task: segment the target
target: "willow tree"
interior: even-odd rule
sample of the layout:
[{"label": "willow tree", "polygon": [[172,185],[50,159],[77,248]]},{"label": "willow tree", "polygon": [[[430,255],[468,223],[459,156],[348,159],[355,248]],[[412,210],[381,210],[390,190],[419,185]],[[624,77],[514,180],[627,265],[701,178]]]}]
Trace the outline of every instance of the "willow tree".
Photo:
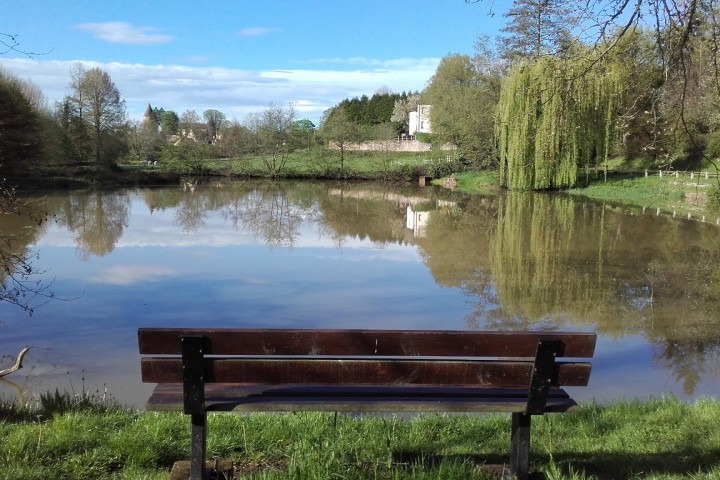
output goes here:
[{"label": "willow tree", "polygon": [[586,60],[547,58],[517,64],[511,71],[502,88],[498,105],[496,132],[498,140],[502,183],[512,189],[531,190],[567,188],[576,184],[579,168],[597,165],[606,160],[613,129],[615,111],[620,102],[623,68],[619,63],[599,62],[591,66]]}]

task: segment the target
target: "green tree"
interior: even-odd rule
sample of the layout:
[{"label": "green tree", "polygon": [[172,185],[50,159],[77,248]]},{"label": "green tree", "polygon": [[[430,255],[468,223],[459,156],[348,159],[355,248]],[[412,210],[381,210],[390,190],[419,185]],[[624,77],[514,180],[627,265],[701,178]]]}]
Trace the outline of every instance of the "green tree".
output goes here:
[{"label": "green tree", "polygon": [[218,141],[216,145],[220,153],[227,157],[239,157],[254,152],[256,149],[257,138],[251,130],[234,119],[224,130],[222,137]]},{"label": "green tree", "polygon": [[500,30],[507,35],[500,37],[501,52],[504,58],[515,61],[523,58],[528,59],[538,58],[545,55],[554,55],[569,47],[571,40],[570,29],[573,24],[569,21],[571,11],[566,1],[554,0],[513,0],[512,6],[504,16],[509,19],[508,24]]},{"label": "green tree", "polygon": [[309,149],[314,142],[314,138],[316,130],[315,124],[310,119],[302,119],[294,122],[293,129],[293,133],[294,143]]},{"label": "green tree", "polygon": [[474,167],[486,166],[496,162],[496,153],[493,137],[495,120],[494,113],[499,96],[501,79],[499,70],[491,67],[493,59],[473,59],[466,55],[453,54],[443,58],[422,96],[422,103],[432,105],[430,116],[433,134],[440,143],[450,143],[457,146],[459,155]]},{"label": "green tree", "polygon": [[153,162],[159,160],[165,141],[163,134],[159,132],[154,122],[136,122],[128,126],[128,139],[129,153],[137,159],[144,161]]},{"label": "green tree", "polygon": [[612,155],[622,156],[628,159],[662,160],[665,155],[666,141],[666,126],[662,111],[661,99],[664,81],[663,67],[658,57],[651,32],[636,28],[620,37],[608,39],[607,45],[614,44],[613,49],[607,54],[608,61],[622,63],[627,70],[624,80],[624,102],[618,110],[617,131],[616,140],[613,146]]},{"label": "green tree", "polygon": [[213,109],[209,109],[203,112],[203,117],[206,121],[208,136],[208,143],[215,144],[218,137],[219,137],[220,131],[223,128],[226,121],[226,116],[220,111]]},{"label": "green tree", "polygon": [[350,119],[350,115],[344,107],[335,107],[326,111],[321,122],[321,130],[323,138],[328,142],[330,146],[337,148],[340,153],[340,170],[344,172],[345,151],[349,143],[357,141],[359,136],[358,125]]},{"label": "green tree", "polygon": [[[596,63],[589,67],[587,59],[573,60],[544,57],[535,61],[516,64],[503,86],[498,107],[497,130],[502,184],[514,189],[529,190],[564,188],[576,185],[579,168],[597,165],[606,160],[614,125],[616,110],[620,101],[625,72],[622,66],[615,63]],[[575,72],[586,70],[586,74],[578,76]]]},{"label": "green tree", "polygon": [[295,112],[292,105],[285,107],[274,105],[270,105],[261,113],[250,116],[248,121],[250,130],[257,136],[257,148],[266,171],[272,178],[281,174],[287,163],[288,155],[292,148],[292,135],[295,118]]},{"label": "green tree", "polygon": [[160,121],[161,128],[163,133],[167,135],[174,135],[178,133],[179,129],[180,120],[176,112],[172,111],[166,111],[162,113]]},{"label": "green tree", "polygon": [[35,159],[40,151],[39,118],[38,114],[22,91],[19,81],[16,77],[7,74],[0,70],[0,174],[17,173],[23,170],[27,170],[27,164]]},{"label": "green tree", "polygon": [[88,127],[83,121],[77,110],[71,97],[67,96],[64,100],[57,105],[56,117],[64,132],[63,139],[63,149],[66,157],[70,163],[81,164],[91,161],[92,155],[92,141],[90,132]]},{"label": "green tree", "polygon": [[98,168],[105,169],[113,167],[126,146],[122,137],[126,120],[125,103],[108,73],[97,67],[87,70],[79,63],[72,69],[70,87],[72,92],[70,96],[66,98],[70,117],[76,117],[80,124],[86,125],[90,133],[94,160]]},{"label": "green tree", "polygon": [[182,113],[179,119],[179,125],[182,136],[194,142],[200,142],[207,143],[207,131],[202,129],[199,115],[193,110],[187,110]]},{"label": "green tree", "polygon": [[164,108],[160,107],[153,107],[151,111],[152,111],[152,119],[156,126],[160,126],[162,117],[163,116],[165,112]]}]

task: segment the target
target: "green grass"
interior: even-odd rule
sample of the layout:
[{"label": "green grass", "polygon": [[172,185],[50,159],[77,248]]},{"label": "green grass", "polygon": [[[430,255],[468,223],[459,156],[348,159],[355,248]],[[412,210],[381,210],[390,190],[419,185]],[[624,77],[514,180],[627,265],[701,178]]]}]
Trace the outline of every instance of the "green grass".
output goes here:
[{"label": "green grass", "polygon": [[446,168],[446,162],[439,154],[430,152],[423,153],[405,152],[371,152],[345,151],[342,166],[339,151],[317,148],[308,150],[299,150],[288,155],[282,169],[273,175],[265,163],[271,161],[271,156],[247,156],[240,158],[221,158],[171,162],[160,161],[157,165],[149,166],[137,161],[128,161],[120,165],[122,169],[135,174],[164,172],[171,173],[231,176],[250,176],[260,178],[274,176],[281,178],[328,178],[386,180],[417,180],[417,175],[430,175],[437,176],[437,170]]},{"label": "green grass", "polygon": [[[696,175],[692,180],[687,173],[680,176],[666,175],[661,178],[656,172],[646,178],[643,174],[611,174],[606,181],[601,174],[597,176],[593,173],[582,186],[565,191],[570,194],[625,205],[630,208],[647,209],[663,214],[700,219],[704,216],[709,221],[715,221],[720,215],[719,201],[720,197],[718,179],[711,177],[707,179]],[[469,193],[487,194],[498,187],[499,180],[497,171],[487,171],[457,174],[453,176],[459,180],[457,190]],[[437,185],[443,182],[437,181]]]},{"label": "green grass", "polygon": [[714,178],[705,179],[696,177],[692,179],[687,175],[677,177],[670,175],[660,177],[656,173],[647,177],[643,175],[613,175],[608,177],[607,182],[602,178],[593,179],[584,186],[568,190],[568,193],[605,201],[620,203],[653,210],[658,210],[662,213],[699,218],[703,216],[713,219],[720,214],[716,206],[711,199],[718,187],[718,180]]},{"label": "green grass", "polygon": [[[393,417],[363,417],[314,413],[245,415],[211,414],[209,420],[208,456],[232,460],[244,479],[473,479],[496,478],[483,464],[501,464],[508,459],[509,415],[472,416],[458,415],[432,415],[401,419]],[[720,478],[720,403],[705,399],[689,405],[669,397],[641,403],[629,402],[584,405],[579,412],[534,417],[531,462],[533,469],[547,479],[643,479]],[[50,413],[25,410],[25,415],[9,404],[1,404],[0,411],[0,479],[167,479],[174,460],[187,460],[189,445],[189,419],[181,413],[135,412],[119,408]]]},{"label": "green grass", "polygon": [[[456,190],[461,192],[472,193],[489,194],[499,189],[499,172],[496,170],[487,170],[478,172],[464,172],[451,175],[457,180],[457,185]],[[438,186],[443,184],[443,178],[432,182]]]}]

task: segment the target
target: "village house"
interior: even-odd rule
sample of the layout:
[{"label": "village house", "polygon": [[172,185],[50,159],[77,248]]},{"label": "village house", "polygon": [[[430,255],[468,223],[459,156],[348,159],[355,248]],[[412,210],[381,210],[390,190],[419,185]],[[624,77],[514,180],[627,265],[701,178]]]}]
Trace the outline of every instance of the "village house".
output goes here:
[{"label": "village house", "polygon": [[417,133],[432,133],[430,121],[430,112],[433,106],[429,105],[417,105],[417,110],[409,113],[409,135],[413,136]]}]

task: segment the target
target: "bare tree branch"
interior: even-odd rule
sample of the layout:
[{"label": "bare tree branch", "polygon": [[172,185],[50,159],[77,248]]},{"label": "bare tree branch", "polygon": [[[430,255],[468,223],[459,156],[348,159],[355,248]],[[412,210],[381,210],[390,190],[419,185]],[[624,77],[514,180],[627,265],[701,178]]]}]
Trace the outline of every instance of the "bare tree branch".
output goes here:
[{"label": "bare tree branch", "polygon": [[52,49],[45,52],[34,52],[26,50],[20,48],[20,43],[18,40],[18,34],[9,34],[0,32],[0,55],[3,55],[12,52],[18,53],[30,57],[41,55],[45,55],[53,51]]},{"label": "bare tree branch", "polygon": [[18,353],[17,357],[13,366],[0,370],[0,378],[8,375],[22,368],[22,363],[25,356],[28,352],[30,348],[26,346]]}]

